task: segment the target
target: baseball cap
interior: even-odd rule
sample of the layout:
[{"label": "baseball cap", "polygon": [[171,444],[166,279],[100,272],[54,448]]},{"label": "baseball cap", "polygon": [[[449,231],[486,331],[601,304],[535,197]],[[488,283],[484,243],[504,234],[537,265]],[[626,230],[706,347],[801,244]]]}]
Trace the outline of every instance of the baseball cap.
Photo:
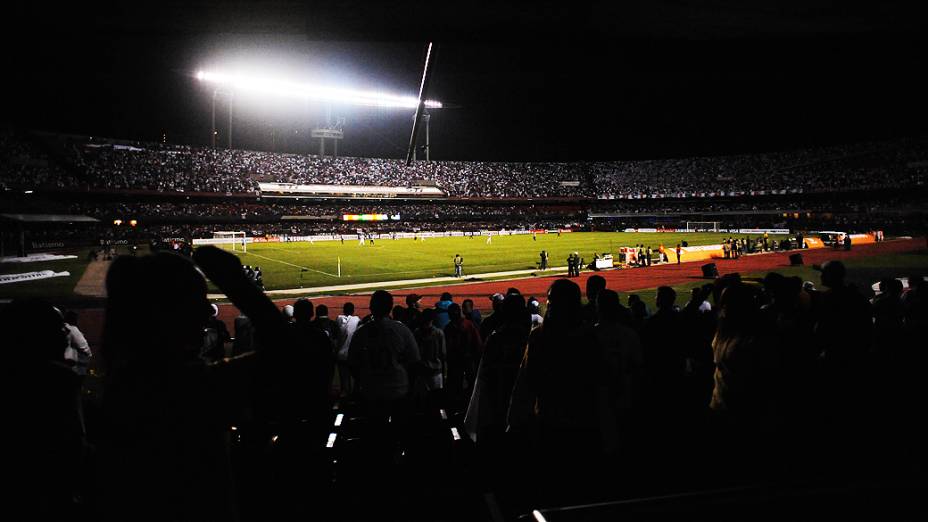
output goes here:
[{"label": "baseball cap", "polygon": [[406,296],[406,305],[410,305],[419,301],[423,298],[420,295],[413,293]]}]

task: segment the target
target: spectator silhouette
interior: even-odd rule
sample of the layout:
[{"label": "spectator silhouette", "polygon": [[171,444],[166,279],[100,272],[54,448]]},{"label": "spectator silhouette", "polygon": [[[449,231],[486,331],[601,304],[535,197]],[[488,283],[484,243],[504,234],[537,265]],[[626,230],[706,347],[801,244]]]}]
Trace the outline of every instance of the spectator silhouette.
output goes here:
[{"label": "spectator silhouette", "polygon": [[713,341],[713,348],[715,364],[714,386],[710,407],[715,411],[738,420],[758,419],[773,414],[773,379],[776,368],[776,359],[768,329],[764,327],[755,291],[744,283],[739,282],[726,287],[721,297],[717,332]]},{"label": "spectator silhouette", "polygon": [[591,275],[586,282],[586,294],[587,302],[583,307],[583,320],[591,324],[597,322],[596,303],[598,294],[607,287],[605,278],[599,275]]},{"label": "spectator silhouette", "polygon": [[637,294],[630,294],[628,297],[628,305],[630,312],[630,326],[638,332],[642,331],[649,314],[646,305]]},{"label": "spectator silhouette", "polygon": [[[266,406],[277,411],[278,419],[287,422],[294,422],[308,419],[320,421],[328,409],[328,399],[335,361],[332,340],[327,332],[319,328],[318,318],[314,320],[314,305],[309,299],[301,298],[294,303],[294,322],[290,325],[291,337],[289,344],[267,351],[267,358],[272,360],[272,365],[277,366],[271,374],[273,381],[267,384],[274,392],[270,398],[274,405]],[[332,322],[326,317],[325,327]]]},{"label": "spectator silhouette", "polygon": [[500,293],[494,293],[490,298],[492,306],[492,313],[481,321],[480,328],[481,339],[488,339],[498,324],[502,323],[502,315],[498,313],[504,300],[505,296]]},{"label": "spectator silhouette", "polygon": [[324,304],[321,304],[316,307],[316,316],[313,320],[313,325],[317,328],[325,333],[334,347],[338,336],[338,325],[328,315],[329,311],[328,306]]},{"label": "spectator silhouette", "polygon": [[435,308],[436,312],[434,321],[436,327],[443,330],[450,320],[448,312],[448,308],[452,303],[452,294],[445,292],[440,295],[440,300],[436,303]]},{"label": "spectator silhouette", "polygon": [[338,333],[337,352],[336,356],[340,388],[339,392],[341,397],[348,397],[353,391],[351,372],[347,363],[348,352],[352,338],[358,327],[361,319],[354,314],[355,308],[353,303],[348,302],[343,305],[343,313],[337,317],[336,322],[339,330]]},{"label": "spectator silhouette", "polygon": [[219,310],[217,305],[211,304],[212,313],[207,322],[206,328],[204,332],[204,339],[203,346],[201,350],[201,357],[208,362],[216,362],[225,357],[225,343],[232,339],[224,322],[218,318]]},{"label": "spectator silhouette", "polygon": [[403,324],[389,318],[389,314],[393,306],[393,298],[389,292],[379,290],[372,294],[370,301],[371,320],[359,327],[352,338],[348,354],[348,363],[352,370],[361,395],[373,417],[384,420],[395,413],[401,413],[406,407],[405,401],[410,388],[410,369],[420,361],[419,350],[412,332]]},{"label": "spectator silhouette", "polygon": [[537,427],[542,437],[542,451],[559,460],[572,451],[595,452],[601,447],[596,386],[604,382],[592,327],[583,325],[580,287],[568,279],[559,279],[549,288],[547,312],[543,324],[531,332],[528,346],[515,384],[508,422],[514,430]]},{"label": "spectator silhouette", "polygon": [[472,321],[474,325],[480,328],[482,322],[482,318],[481,314],[479,310],[475,308],[473,300],[469,299],[464,299],[461,304],[463,316],[468,319]]},{"label": "spectator silhouette", "polygon": [[447,310],[449,321],[444,329],[444,333],[447,351],[448,379],[445,387],[449,405],[452,409],[459,410],[463,408],[475,383],[477,366],[482,352],[482,341],[478,330],[472,321],[462,316],[461,307],[455,303],[451,303]]},{"label": "spectator silhouette", "polygon": [[511,294],[506,296],[499,312],[501,320],[494,331],[487,340],[478,367],[478,391],[471,398],[471,403],[468,409],[468,422],[470,429],[480,448],[493,458],[502,448],[503,438],[507,423],[507,416],[513,387],[526,349],[531,328],[531,320],[527,310],[524,297],[517,294]]},{"label": "spectator silhouette", "polygon": [[420,351],[421,369],[420,375],[416,382],[416,394],[421,403],[428,404],[443,389],[447,371],[447,356],[445,339],[443,331],[434,326],[435,309],[426,309],[418,315],[419,323],[414,333],[416,341]]},{"label": "spectator silhouette", "polygon": [[68,331],[68,347],[65,352],[65,360],[73,365],[72,367],[77,374],[83,376],[87,374],[88,370],[93,354],[85,337],[78,326],[78,315],[74,310],[69,310],[64,315],[65,326]]},{"label": "spectator silhouette", "polygon": [[676,293],[671,287],[663,286],[657,289],[656,304],[657,312],[645,320],[640,334],[644,345],[644,358],[649,380],[647,393],[651,411],[657,413],[659,419],[668,420],[675,415],[679,415],[685,403],[687,369],[687,359],[686,348],[694,340],[688,337],[693,333],[685,331],[684,317],[675,308]]},{"label": "spectator silhouette", "polygon": [[5,428],[9,453],[5,469],[9,480],[6,487],[9,501],[6,510],[12,513],[19,512],[38,519],[63,519],[76,516],[74,497],[80,490],[82,469],[83,433],[79,407],[81,378],[64,359],[65,349],[68,345],[68,331],[60,312],[42,300],[15,300],[0,313],[0,328],[4,333],[4,346],[11,370],[4,380],[4,394],[7,410]]},{"label": "spectator silhouette", "polygon": [[872,316],[869,303],[856,289],[845,282],[846,268],[840,261],[829,261],[821,266],[821,281],[826,290],[820,293],[816,314],[817,319],[814,329],[815,340],[820,351],[829,387],[833,391],[832,399],[849,405],[847,401],[853,402],[852,391],[859,389],[856,382],[859,377],[869,345],[872,331]]},{"label": "spectator silhouette", "polygon": [[[228,454],[228,427],[247,398],[256,358],[250,354],[211,365],[198,357],[205,327],[212,311],[206,298],[206,280],[188,259],[164,253],[141,258],[120,256],[113,264],[107,276],[107,313],[103,339],[107,374],[103,410],[106,436],[101,444],[100,474],[105,515],[114,519],[235,518]],[[285,321],[277,309],[244,275],[236,257],[213,247],[200,247],[194,256],[199,266],[241,311],[252,318],[263,347],[285,342]]]},{"label": "spectator silhouette", "polygon": [[611,429],[603,434],[606,452],[612,453],[632,447],[630,432],[637,429],[637,421],[641,411],[642,388],[644,384],[644,360],[640,338],[636,332],[627,326],[627,309],[622,305],[616,292],[604,289],[597,294],[596,306],[598,320],[594,329],[601,360],[605,362],[604,368],[608,372],[605,376],[607,409],[614,417],[614,421],[605,425]]}]

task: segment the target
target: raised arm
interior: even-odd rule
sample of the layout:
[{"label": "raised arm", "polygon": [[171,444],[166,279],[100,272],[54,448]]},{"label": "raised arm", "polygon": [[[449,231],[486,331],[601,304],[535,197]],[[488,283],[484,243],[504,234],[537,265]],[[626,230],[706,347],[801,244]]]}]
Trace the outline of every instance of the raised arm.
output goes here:
[{"label": "raised arm", "polygon": [[207,276],[233,303],[245,315],[250,319],[261,342],[256,344],[270,345],[285,342],[286,329],[286,321],[271,300],[250,280],[243,274],[239,259],[234,255],[213,246],[201,246],[194,252],[193,259]]}]

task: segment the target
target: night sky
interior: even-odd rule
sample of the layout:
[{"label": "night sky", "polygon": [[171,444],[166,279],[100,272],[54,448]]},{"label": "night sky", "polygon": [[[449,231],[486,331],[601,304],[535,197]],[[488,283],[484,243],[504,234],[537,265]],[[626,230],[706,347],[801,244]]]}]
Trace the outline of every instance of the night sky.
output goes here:
[{"label": "night sky", "polygon": [[[372,3],[347,0],[325,4],[290,2],[139,2],[101,6],[25,3],[9,8],[4,16],[5,106],[0,118],[24,128],[133,139],[205,145],[209,138],[211,92],[193,78],[197,69],[246,65],[320,83],[384,89],[401,94],[417,93],[427,39],[433,38],[438,45],[430,97],[458,107],[435,112],[431,121],[433,160],[555,160],[632,159],[778,150],[804,146],[928,134],[925,15],[899,2],[659,0],[581,4],[543,1],[524,6],[495,2],[442,3],[421,1]],[[297,152],[317,151],[307,139],[308,130],[326,119],[324,107],[294,102],[252,100],[235,108],[234,147]],[[347,120],[341,154],[404,158],[412,112],[336,107],[332,111]],[[221,102],[216,114],[224,141],[226,110]]]}]

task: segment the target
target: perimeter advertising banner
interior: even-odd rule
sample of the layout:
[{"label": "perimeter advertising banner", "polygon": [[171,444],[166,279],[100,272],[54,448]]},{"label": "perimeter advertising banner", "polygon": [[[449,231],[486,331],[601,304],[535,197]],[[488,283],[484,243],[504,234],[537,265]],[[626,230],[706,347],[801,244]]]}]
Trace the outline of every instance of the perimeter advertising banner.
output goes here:
[{"label": "perimeter advertising banner", "polygon": [[387,214],[344,214],[342,217],[343,221],[384,221],[393,220],[398,221],[401,215],[397,214],[391,216]]}]

